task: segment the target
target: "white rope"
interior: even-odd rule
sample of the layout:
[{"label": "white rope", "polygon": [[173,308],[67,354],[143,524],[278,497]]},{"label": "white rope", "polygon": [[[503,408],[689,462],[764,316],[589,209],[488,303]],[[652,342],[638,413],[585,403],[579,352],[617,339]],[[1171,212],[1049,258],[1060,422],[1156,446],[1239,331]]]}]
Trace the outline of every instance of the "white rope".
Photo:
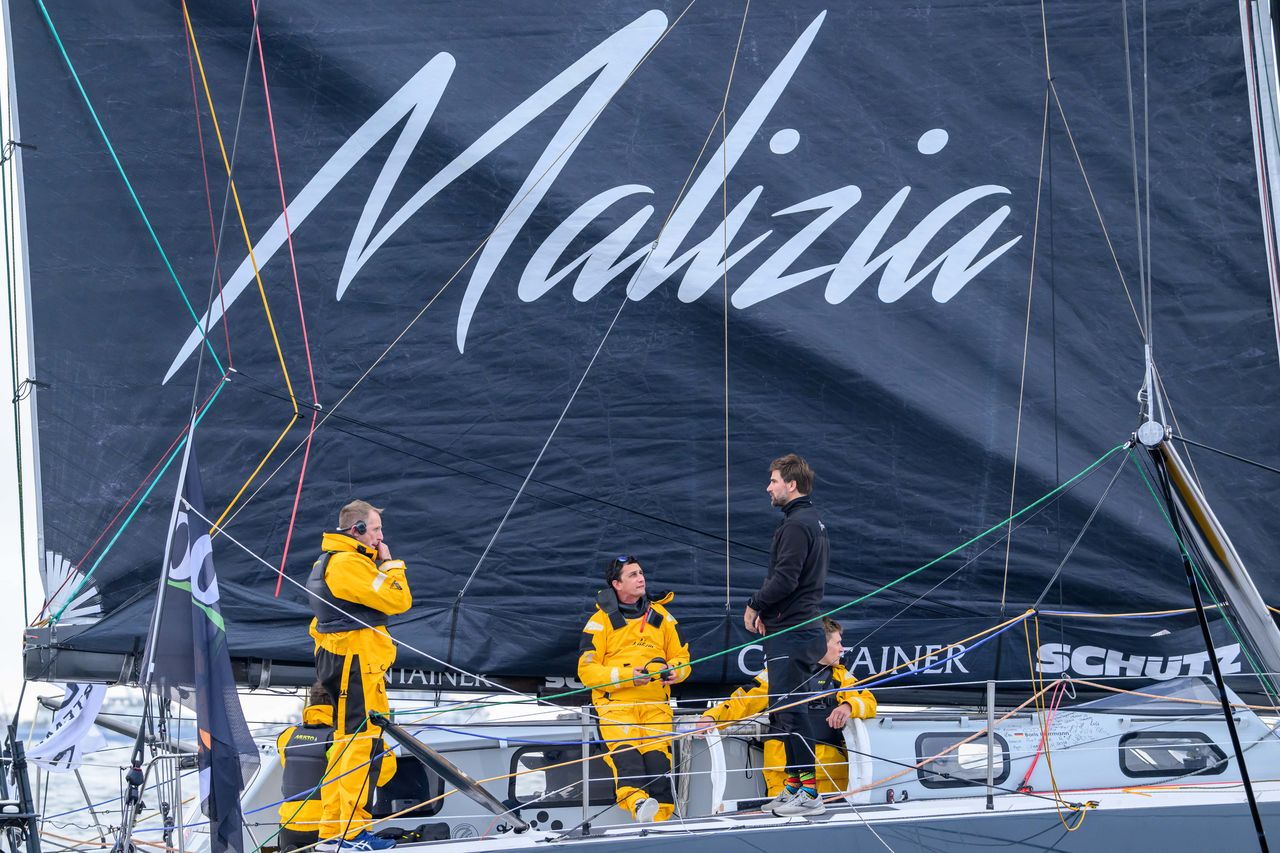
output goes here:
[{"label": "white rope", "polygon": [[[638,71],[699,0],[691,0],[688,4],[645,53],[591,119],[583,124],[582,129],[569,140],[565,146],[529,186],[524,194],[513,204],[475,248],[400,332],[361,374],[347,391],[343,393],[334,405],[327,409],[315,427],[317,432],[392,351],[489,242],[519,207],[519,203],[529,196],[556,167],[562,158],[573,149],[598,117],[612,102],[613,97]],[[303,447],[306,442],[300,442],[280,462],[225,521],[229,525],[242,512]]]},{"label": "white rope", "polygon": [[[631,300],[632,289],[641,281],[643,274],[667,227],[684,197],[684,193],[692,180],[717,124],[724,122],[729,89],[732,83],[741,45],[741,30],[734,54],[722,105],[680,191],[673,202],[654,240],[628,284],[620,303],[610,322],[528,471],[457,596],[455,605],[462,600],[537,469],[544,455],[581,389],[627,305]],[[744,10],[742,26],[744,30],[749,2]],[[725,264],[727,277],[728,258],[726,250]],[[729,548],[726,530],[726,556]]]}]

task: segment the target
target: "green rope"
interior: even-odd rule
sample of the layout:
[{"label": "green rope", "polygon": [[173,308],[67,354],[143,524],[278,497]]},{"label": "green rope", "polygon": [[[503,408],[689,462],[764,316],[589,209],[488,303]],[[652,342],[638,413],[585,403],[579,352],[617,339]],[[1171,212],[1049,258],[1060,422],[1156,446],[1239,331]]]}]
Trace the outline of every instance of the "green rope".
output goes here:
[{"label": "green rope", "polygon": [[186,306],[202,335],[202,339],[220,373],[225,376],[226,372],[209,341],[200,319],[188,298],[168,257],[164,250],[154,229],[91,102],[76,70],[42,0],[37,0],[37,5],[51,33],[75,84],[141,217],[147,230]]},{"label": "green rope", "polygon": [[1251,654],[1248,646],[1228,615],[1228,608],[1221,603],[1190,553],[1165,507],[1165,501],[1161,499],[1133,451],[1129,449],[1129,457],[1136,467],[1176,540],[1183,556],[1188,562],[1192,569],[1193,576],[1203,591],[1211,600],[1254,671],[1273,704],[1280,703],[1280,699],[1277,695],[1275,685],[1270,682],[1264,667],[1260,666]]},{"label": "green rope", "polygon": [[[869,592],[831,610],[796,625],[781,629],[769,636],[777,636],[797,629],[852,607],[896,586],[920,573],[925,571],[995,532],[1069,488],[1081,479],[1089,475],[1116,453],[1126,448],[1127,444],[1119,444],[1070,478],[1028,505],[943,554]],[[463,711],[498,705],[527,704],[553,701],[590,691],[629,683],[633,679],[625,678],[610,683],[588,686],[542,697],[525,698],[471,706],[451,707],[450,711]],[[744,643],[689,661],[685,666],[689,667],[724,656],[756,644],[760,641],[753,639]],[[670,669],[654,673],[658,676]]]}]

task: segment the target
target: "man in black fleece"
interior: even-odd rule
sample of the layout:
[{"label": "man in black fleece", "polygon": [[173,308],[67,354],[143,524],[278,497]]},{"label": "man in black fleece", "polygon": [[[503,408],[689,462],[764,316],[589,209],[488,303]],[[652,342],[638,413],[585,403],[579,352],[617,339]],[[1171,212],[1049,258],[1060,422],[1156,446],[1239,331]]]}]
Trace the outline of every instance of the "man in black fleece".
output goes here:
[{"label": "man in black fleece", "polygon": [[810,730],[810,718],[803,700],[827,646],[820,620],[830,552],[827,530],[809,496],[815,476],[810,466],[796,454],[788,454],[770,464],[770,480],[767,490],[774,505],[782,509],[783,519],[774,532],[768,574],[762,587],[750,598],[744,614],[746,630],[765,635],[764,646],[770,683],[770,705],[795,705],[772,714],[773,726],[784,742],[788,776],[783,792],[765,808],[783,816],[821,814],[826,808],[817,796],[812,745],[818,738]]}]

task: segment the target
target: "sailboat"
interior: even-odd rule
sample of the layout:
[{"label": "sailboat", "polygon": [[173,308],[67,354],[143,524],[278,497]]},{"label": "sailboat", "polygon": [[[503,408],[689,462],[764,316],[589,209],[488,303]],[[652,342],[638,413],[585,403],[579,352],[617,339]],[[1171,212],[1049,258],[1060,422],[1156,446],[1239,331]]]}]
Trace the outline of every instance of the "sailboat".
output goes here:
[{"label": "sailboat", "polygon": [[[24,307],[31,347],[16,369],[15,397],[30,425],[28,537],[49,588],[25,635],[29,679],[136,683],[184,444],[198,434],[222,606],[236,677],[247,691],[305,687],[313,678],[305,580],[320,536],[351,497],[384,506],[388,541],[409,566],[415,607],[390,627],[401,644],[387,686],[422,696],[466,690],[584,703],[574,670],[578,636],[612,554],[639,554],[654,585],[675,590],[674,612],[698,662],[680,701],[695,711],[761,671],[761,647],[740,627],[740,607],[765,576],[772,517],[763,492],[768,461],[790,450],[810,460],[834,548],[827,603],[844,626],[847,666],[893,702],[947,710],[883,715],[849,751],[863,789],[816,831],[906,850],[1014,840],[1061,850],[1135,843],[1130,830],[1174,850],[1253,833],[1276,817],[1269,619],[1241,621],[1280,597],[1274,573],[1280,303],[1271,201],[1276,153],[1273,24],[1260,4],[1031,4],[982,8],[951,2],[538,4],[276,2],[79,5],[36,0],[6,6],[10,72],[4,204],[13,211],[7,284]],[[470,828],[516,846],[557,839],[610,844],[793,845],[795,827],[749,811],[760,786],[749,737],[688,741],[688,820],[659,829],[598,829],[588,762],[574,823],[524,804]],[[1213,511],[1253,589],[1205,578],[1207,641],[1188,590],[1177,508],[1192,494]],[[1064,750],[1101,740],[1108,745],[1105,771],[1083,750],[1067,788],[1025,770],[1047,746]],[[1231,704],[1255,774],[1255,825],[1218,700]],[[533,724],[532,743],[591,738],[579,710],[567,720]],[[912,771],[910,785],[876,781],[925,760],[941,727],[955,766]],[[1162,490],[1158,454],[1185,460],[1186,488]],[[463,735],[409,726],[407,739],[453,750]],[[245,803],[270,803],[269,761]],[[1056,699],[1058,724],[1065,740],[1040,730]],[[1119,743],[1137,730],[1160,733],[1146,746]],[[496,734],[513,774],[512,731]]]}]

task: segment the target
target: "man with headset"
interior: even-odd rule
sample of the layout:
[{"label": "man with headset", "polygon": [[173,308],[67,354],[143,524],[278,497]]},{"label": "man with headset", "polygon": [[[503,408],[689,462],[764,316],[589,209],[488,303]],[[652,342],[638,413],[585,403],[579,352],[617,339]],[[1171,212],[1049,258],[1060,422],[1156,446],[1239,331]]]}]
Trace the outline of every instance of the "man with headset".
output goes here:
[{"label": "man with headset", "polygon": [[406,612],[413,602],[403,561],[393,559],[383,536],[381,510],[360,499],[341,508],[337,531],[323,533],[321,556],[315,561],[307,584],[315,617],[311,624],[318,680],[335,700],[334,733],[322,793],[321,842],[316,849],[321,852],[346,850],[363,851],[387,849],[395,845],[368,832],[374,787],[379,774],[378,757],[385,751],[380,728],[369,723],[369,711],[389,712],[384,676],[397,655],[386,625],[388,616]]},{"label": "man with headset", "polygon": [[675,621],[666,608],[674,593],[649,595],[642,567],[634,556],[624,555],[613,558],[604,571],[607,587],[598,593],[594,612],[581,633],[578,678],[592,690],[592,701],[599,719],[599,729],[608,751],[604,759],[614,774],[617,803],[640,822],[667,820],[674,813],[674,798],[670,782],[672,713],[669,687],[690,675],[688,646],[680,642]]}]

